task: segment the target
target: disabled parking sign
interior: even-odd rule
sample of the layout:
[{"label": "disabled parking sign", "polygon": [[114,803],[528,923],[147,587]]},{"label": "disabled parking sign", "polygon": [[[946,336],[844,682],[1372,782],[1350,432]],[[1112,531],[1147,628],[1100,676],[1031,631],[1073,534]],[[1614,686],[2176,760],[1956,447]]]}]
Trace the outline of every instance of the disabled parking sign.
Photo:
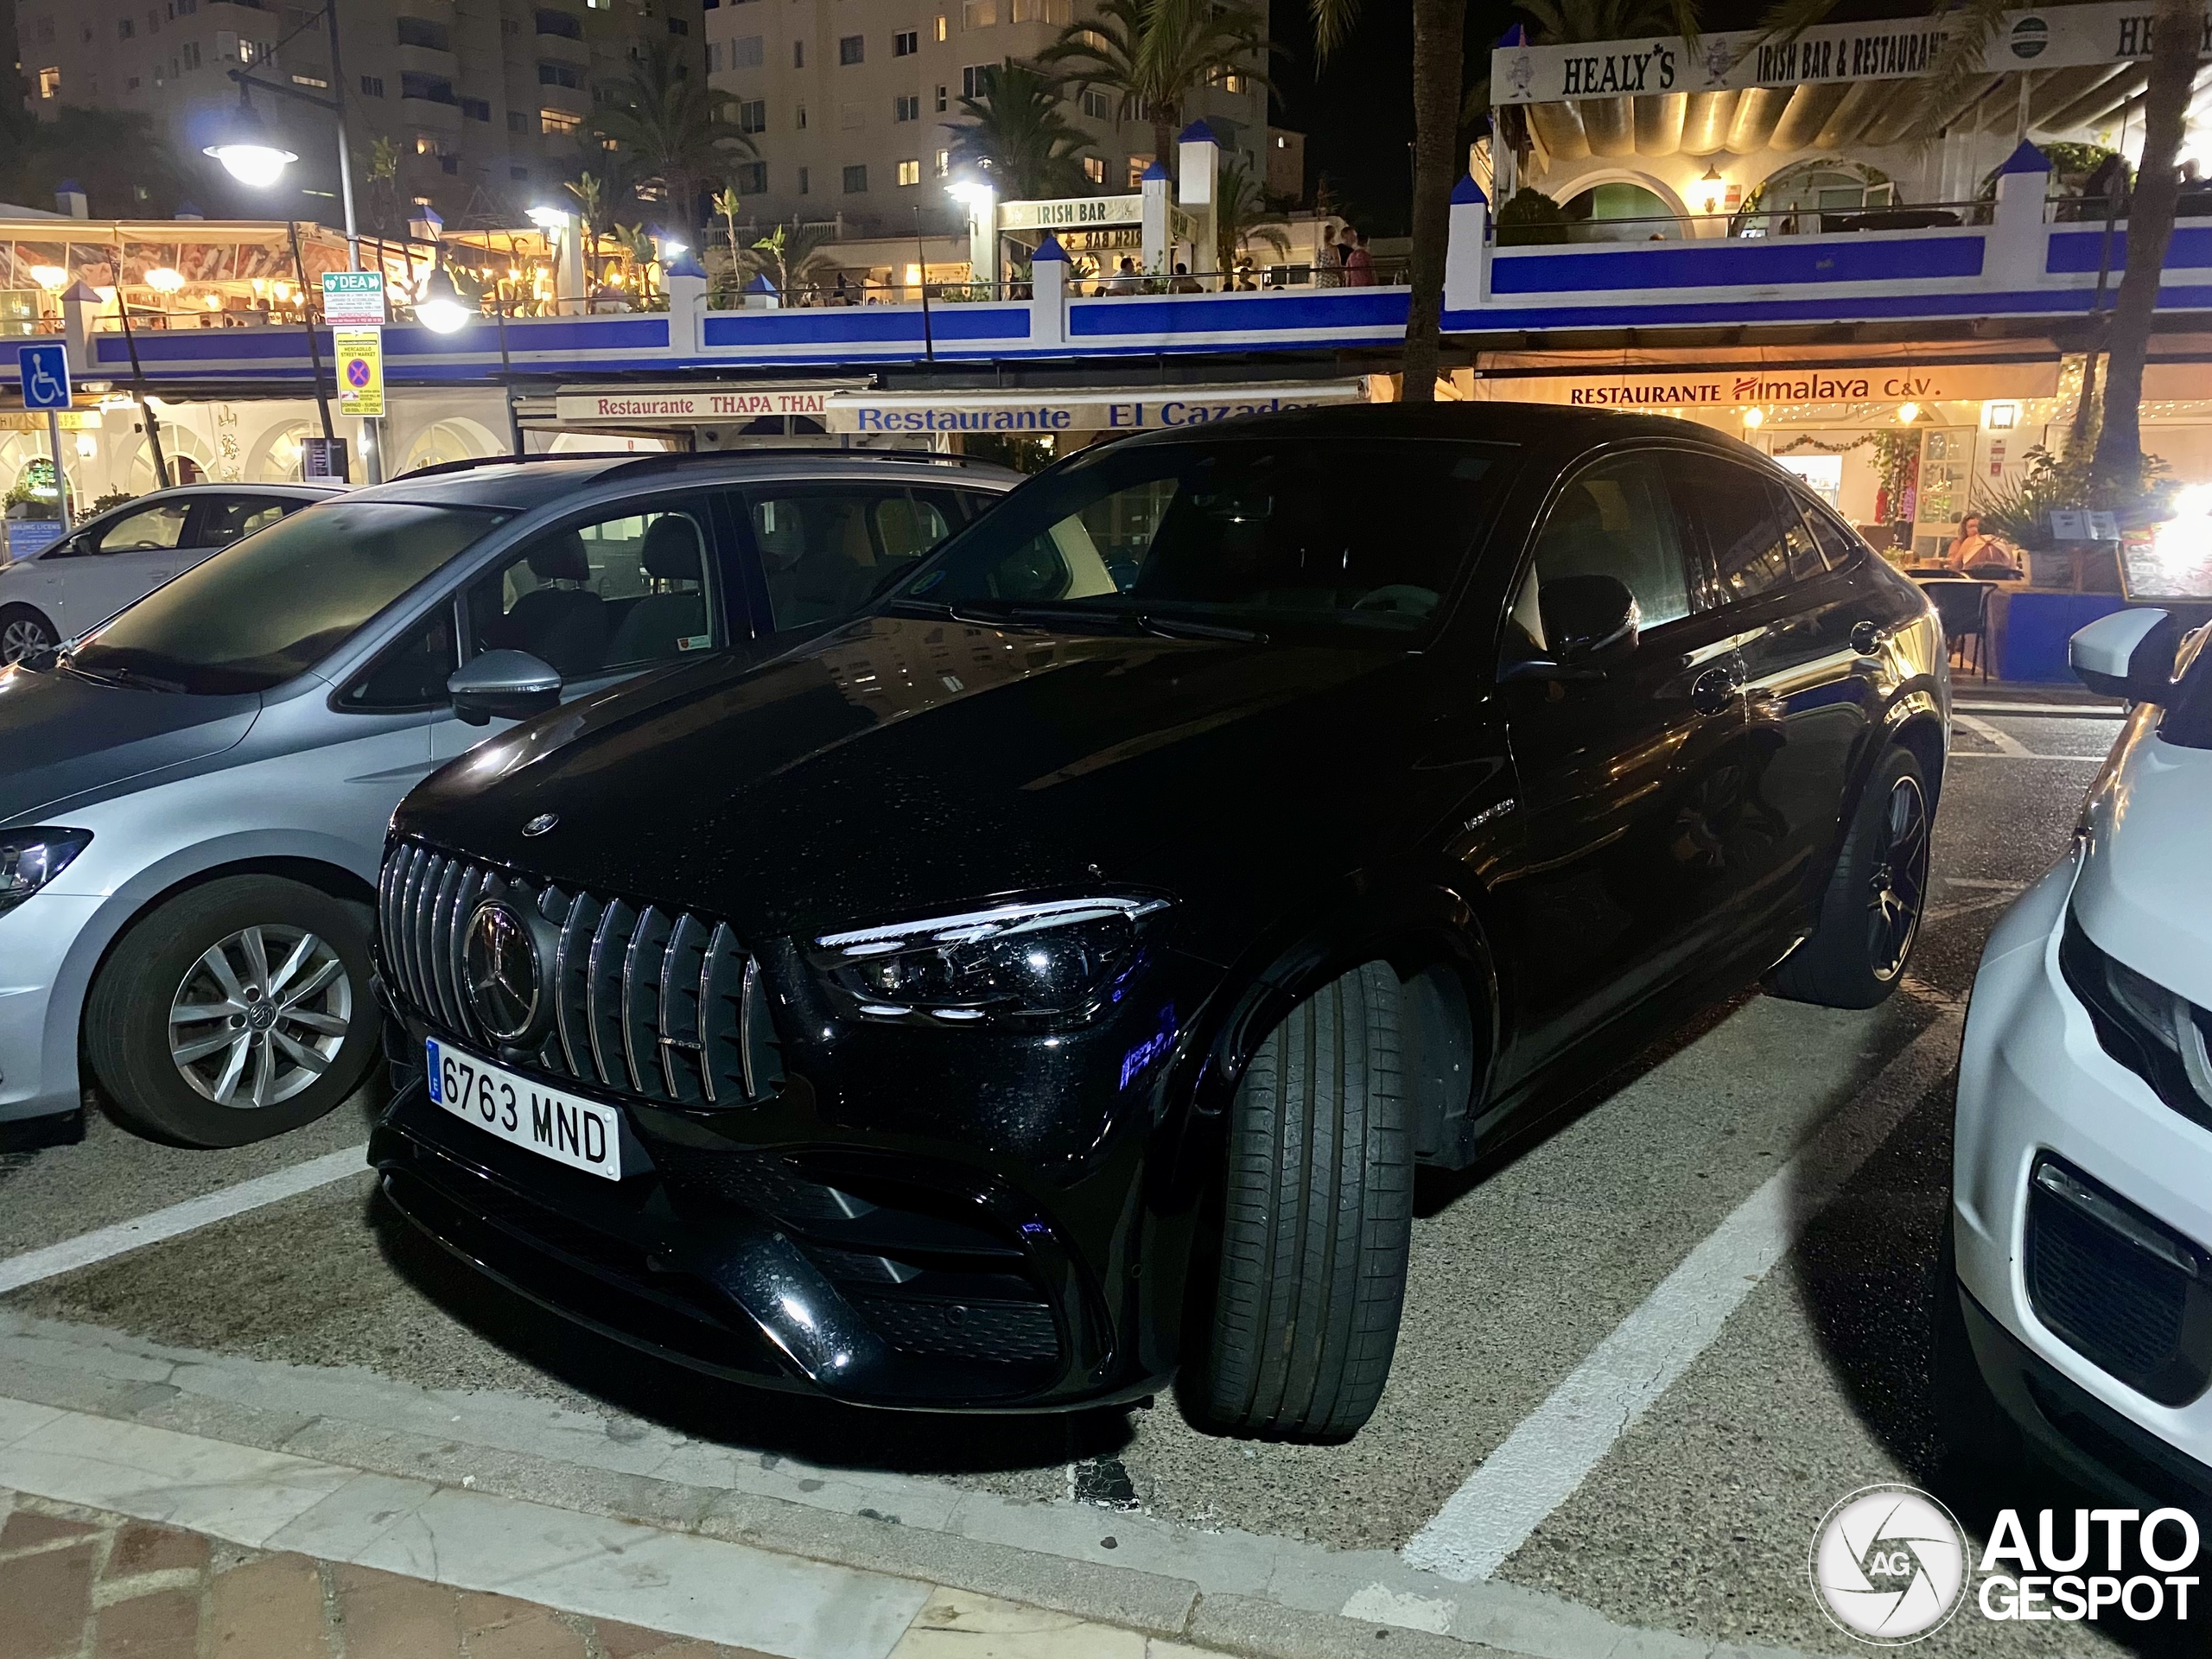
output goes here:
[{"label": "disabled parking sign", "polygon": [[345,415],[378,419],[385,414],[380,327],[372,327],[334,328],[333,341],[337,367],[340,411]]},{"label": "disabled parking sign", "polygon": [[27,410],[62,410],[71,408],[72,396],[66,344],[58,341],[20,346],[18,351],[23,405]]}]

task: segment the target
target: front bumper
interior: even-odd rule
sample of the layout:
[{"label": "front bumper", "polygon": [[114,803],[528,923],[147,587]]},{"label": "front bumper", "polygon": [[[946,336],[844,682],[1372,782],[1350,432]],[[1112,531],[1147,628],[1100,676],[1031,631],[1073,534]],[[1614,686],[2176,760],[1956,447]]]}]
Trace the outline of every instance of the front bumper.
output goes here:
[{"label": "front bumper", "polygon": [[[1955,1145],[1954,1198],[1958,1275],[1980,1367],[2012,1415],[2082,1476],[2120,1489],[2196,1484],[2212,1463],[2212,1388],[2145,1383],[2160,1399],[2113,1374],[2118,1362],[2077,1331],[2070,1342],[2053,1325],[2064,1322],[2049,1285],[2038,1278],[2048,1321],[2031,1289],[2031,1230],[2053,1213],[2035,1180],[2038,1162],[2055,1162],[2075,1184],[2102,1192],[2107,1211],[2202,1251],[2212,1242],[2212,1133],[2184,1118],[2101,1046],[2088,1013],[2063,980],[2058,950],[2075,870],[2070,857],[2026,893],[1993,931],[1976,980],[1961,1060]],[[2107,1295],[2119,1310],[2137,1288],[2117,1280],[2077,1287],[2084,1298]],[[2126,1263],[2131,1247],[2123,1237],[2107,1260]],[[2094,1251],[2075,1258],[2095,1272]]]},{"label": "front bumper", "polygon": [[98,897],[42,891],[0,918],[0,1123],[74,1111],[81,1103],[76,1056],[84,974],[70,972],[69,954],[105,901]]},{"label": "front bumper", "polygon": [[[1155,1214],[1144,1202],[1145,1135],[1122,1135],[1071,1184],[1055,1188],[954,1143],[933,1146],[823,1124],[799,1085],[770,1105],[732,1113],[684,1112],[623,1099],[625,1179],[609,1183],[496,1139],[435,1106],[417,1074],[397,1092],[372,1137],[369,1154],[392,1206],[449,1251],[533,1301],[620,1342],[721,1377],[816,1393],[852,1404],[929,1409],[1061,1410],[1154,1393],[1171,1368],[1189,1218]],[[398,1065],[421,1054],[421,1030],[412,1020],[391,1028]]]}]

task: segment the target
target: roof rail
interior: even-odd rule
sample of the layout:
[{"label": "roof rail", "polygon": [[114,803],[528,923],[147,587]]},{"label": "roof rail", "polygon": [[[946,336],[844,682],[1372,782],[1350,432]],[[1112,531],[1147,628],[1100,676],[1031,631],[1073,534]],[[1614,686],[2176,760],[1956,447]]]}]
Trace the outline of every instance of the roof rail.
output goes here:
[{"label": "roof rail", "polygon": [[541,453],[519,455],[507,454],[467,458],[426,464],[395,476],[390,482],[446,475],[493,466],[592,459],[590,454]]}]

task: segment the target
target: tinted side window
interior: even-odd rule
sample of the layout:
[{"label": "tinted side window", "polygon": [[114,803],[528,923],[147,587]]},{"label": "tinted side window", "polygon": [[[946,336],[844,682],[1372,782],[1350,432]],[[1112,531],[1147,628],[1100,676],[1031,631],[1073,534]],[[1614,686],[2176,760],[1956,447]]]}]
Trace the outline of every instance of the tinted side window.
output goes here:
[{"label": "tinted side window", "polygon": [[296,501],[265,497],[219,498],[206,502],[194,540],[202,547],[221,547],[273,524],[302,504]]},{"label": "tinted side window", "polygon": [[1764,478],[1745,467],[1716,457],[1681,455],[1675,476],[1683,501],[1703,528],[1723,602],[1751,599],[1788,580],[1789,573],[1789,553],[1782,521]]},{"label": "tinted side window", "polygon": [[442,603],[403,639],[390,648],[346,692],[340,701],[345,708],[363,710],[404,710],[442,706],[448,701],[447,681],[458,666],[453,606],[449,601]]},{"label": "tinted side window", "polygon": [[1637,601],[1643,628],[1654,628],[1688,615],[1692,607],[1681,537],[1658,455],[1636,454],[1601,461],[1578,474],[1555,499],[1539,534],[1531,575],[1514,608],[1525,630],[1541,646],[1541,594],[1543,582],[1573,576],[1603,575],[1621,580]]},{"label": "tinted side window", "polygon": [[774,630],[781,631],[836,619],[856,610],[895,573],[935,547],[960,521],[948,492],[908,490],[894,486],[795,485],[753,492],[747,497],[748,522],[761,560]]},{"label": "tinted side window", "polygon": [[1805,521],[1794,494],[1770,480],[1769,488],[1774,499],[1777,518],[1781,522],[1789,568],[1793,580],[1811,581],[1825,574],[1827,567],[1819,547]]},{"label": "tinted side window", "polygon": [[1840,570],[1854,562],[1859,555],[1859,544],[1855,537],[1835,518],[1821,506],[1801,500],[1800,504],[1805,518],[1821,550],[1829,570]]},{"label": "tinted side window", "polygon": [[512,648],[538,657],[571,681],[607,671],[710,648],[721,640],[710,587],[713,540],[707,504],[702,500],[626,512],[546,534],[471,588],[467,605],[473,652]]}]

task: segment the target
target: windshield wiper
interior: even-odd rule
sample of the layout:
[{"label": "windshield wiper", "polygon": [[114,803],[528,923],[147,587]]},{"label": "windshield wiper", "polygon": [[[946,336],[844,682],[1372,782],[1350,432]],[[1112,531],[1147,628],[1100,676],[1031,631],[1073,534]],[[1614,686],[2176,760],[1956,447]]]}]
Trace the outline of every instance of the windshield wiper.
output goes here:
[{"label": "windshield wiper", "polygon": [[181,694],[188,689],[183,683],[144,674],[125,666],[119,666],[105,673],[94,671],[78,664],[73,657],[63,657],[59,664],[66,671],[91,682],[124,689],[141,690]]},{"label": "windshield wiper", "polygon": [[1239,626],[1141,612],[1135,618],[1139,626],[1146,632],[1165,638],[1265,644],[1269,637],[1263,632]]},{"label": "windshield wiper", "polygon": [[953,620],[981,626],[1018,625],[1052,626],[1097,632],[1122,632],[1136,620],[1127,614],[1083,605],[962,601],[947,607]]}]

